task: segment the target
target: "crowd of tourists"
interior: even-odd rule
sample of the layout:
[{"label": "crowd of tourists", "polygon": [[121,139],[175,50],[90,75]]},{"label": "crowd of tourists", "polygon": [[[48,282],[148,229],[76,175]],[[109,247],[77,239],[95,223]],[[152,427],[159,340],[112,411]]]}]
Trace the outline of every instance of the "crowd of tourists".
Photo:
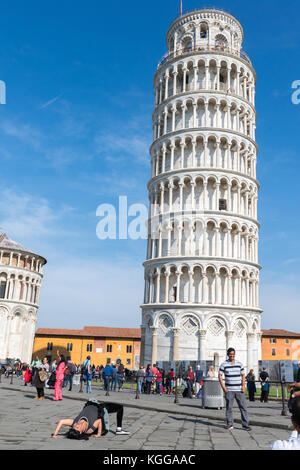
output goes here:
[{"label": "crowd of tourists", "polygon": [[[0,365],[0,372],[8,377],[14,370],[17,376],[22,376],[26,387],[29,383],[37,389],[35,399],[44,400],[44,387],[54,388],[54,401],[62,400],[62,388],[68,386],[71,392],[74,374],[79,374],[81,382],[86,384],[86,392],[91,393],[91,379],[103,379],[105,390],[122,391],[123,385],[127,371],[121,363],[103,366],[93,366],[89,355],[82,364],[74,364],[70,358],[66,359],[64,355],[57,351],[57,358],[49,364],[46,356],[41,361],[37,355],[30,365],[16,360],[13,365]],[[255,401],[256,381],[253,368],[246,376],[242,363],[235,359],[235,351],[232,347],[227,350],[227,360],[221,364],[217,372],[211,366],[206,376],[218,379],[225,396],[227,429],[232,430],[234,425],[233,412],[233,403],[237,402],[241,414],[242,428],[250,432],[245,392],[246,386],[248,390],[249,401]],[[133,376],[139,393],[160,395],[165,394],[170,395],[174,393],[175,386],[182,392],[182,396],[190,398],[196,397],[200,399],[204,382],[204,374],[199,364],[194,371],[191,365],[179,380],[172,368],[168,372],[154,364],[148,364],[145,368],[142,364]],[[67,437],[74,439],[88,439],[89,435],[97,437],[106,434],[109,427],[108,417],[110,413],[117,413],[117,429],[116,434],[128,434],[122,427],[123,408],[121,404],[104,403],[92,398],[86,404],[84,408],[75,419],[64,419],[60,420],[52,436],[56,438],[61,427],[70,426]],[[271,445],[271,450],[279,450],[300,449],[300,362],[299,362],[296,382],[289,385],[290,397],[288,405],[291,416],[293,431],[289,441],[277,441]],[[260,401],[267,402],[270,388],[270,376],[264,367],[259,376],[261,392]]]}]

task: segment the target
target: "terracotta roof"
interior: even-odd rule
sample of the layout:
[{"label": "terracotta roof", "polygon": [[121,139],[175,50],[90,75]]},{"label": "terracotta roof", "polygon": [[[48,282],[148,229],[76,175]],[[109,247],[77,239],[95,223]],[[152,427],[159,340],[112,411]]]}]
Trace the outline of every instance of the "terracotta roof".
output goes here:
[{"label": "terracotta roof", "polygon": [[281,329],[270,329],[268,330],[262,330],[262,336],[273,337],[299,337],[300,339],[300,333],[297,333]]},{"label": "terracotta roof", "polygon": [[123,328],[101,327],[84,327],[83,330],[67,329],[45,328],[40,328],[36,331],[35,335],[58,336],[71,336],[94,337],[106,337],[129,338],[141,338],[141,330],[138,328]]}]

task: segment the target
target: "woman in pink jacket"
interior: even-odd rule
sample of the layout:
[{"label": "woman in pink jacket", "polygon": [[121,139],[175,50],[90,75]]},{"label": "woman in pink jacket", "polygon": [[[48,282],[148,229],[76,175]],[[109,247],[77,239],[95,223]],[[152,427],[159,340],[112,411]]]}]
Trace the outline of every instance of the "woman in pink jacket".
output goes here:
[{"label": "woman in pink jacket", "polygon": [[59,362],[56,368],[56,378],[54,390],[54,396],[53,400],[55,401],[62,400],[62,392],[61,390],[62,384],[64,377],[64,373],[66,365],[66,360],[64,356],[57,351],[58,359],[59,357]]}]

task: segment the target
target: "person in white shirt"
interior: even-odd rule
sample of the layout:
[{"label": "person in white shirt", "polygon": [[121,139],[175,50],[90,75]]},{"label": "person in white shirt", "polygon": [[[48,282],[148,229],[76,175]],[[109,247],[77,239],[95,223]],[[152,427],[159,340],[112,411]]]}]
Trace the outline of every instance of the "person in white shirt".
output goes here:
[{"label": "person in white shirt", "polygon": [[300,397],[296,397],[292,405],[292,416],[291,418],[294,429],[289,439],[287,440],[277,440],[271,445],[270,450],[300,450]]}]

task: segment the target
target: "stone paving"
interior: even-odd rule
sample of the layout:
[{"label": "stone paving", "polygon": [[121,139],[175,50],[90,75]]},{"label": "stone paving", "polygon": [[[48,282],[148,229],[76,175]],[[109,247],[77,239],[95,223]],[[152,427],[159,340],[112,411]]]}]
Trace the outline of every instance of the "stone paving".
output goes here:
[{"label": "stone paving", "polygon": [[[60,402],[52,402],[53,390],[47,390],[44,401],[34,400],[35,388],[29,386],[25,388],[0,384],[0,450],[22,450],[34,450],[71,449],[84,450],[90,449],[99,450],[212,450],[253,450],[268,449],[271,443],[278,439],[287,439],[290,434],[288,430],[253,426],[250,432],[244,431],[240,424],[235,424],[234,430],[230,431],[226,430],[223,422],[186,414],[181,408],[180,414],[175,413],[170,403],[163,411],[157,412],[132,406],[142,406],[143,399],[134,401],[132,394],[131,407],[126,406],[124,411],[123,428],[131,432],[131,436],[116,436],[114,432],[116,424],[115,415],[111,416],[111,430],[107,435],[99,439],[91,438],[87,441],[73,441],[65,438],[64,433],[67,428],[62,428],[58,439],[50,439],[50,435],[54,430],[59,419],[75,417],[83,406],[83,401],[87,396],[76,392],[72,393],[64,392],[65,398]],[[127,401],[123,394],[114,394],[109,400]],[[103,400],[103,392],[90,395]],[[156,397],[156,401],[161,399],[166,403],[166,398]]]}]

